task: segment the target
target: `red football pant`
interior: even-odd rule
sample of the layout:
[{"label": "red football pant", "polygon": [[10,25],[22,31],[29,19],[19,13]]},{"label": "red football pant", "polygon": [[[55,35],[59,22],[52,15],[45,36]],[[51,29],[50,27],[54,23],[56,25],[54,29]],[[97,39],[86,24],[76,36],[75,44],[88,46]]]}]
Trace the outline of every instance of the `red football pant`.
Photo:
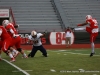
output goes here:
[{"label": "red football pant", "polygon": [[5,53],[11,45],[12,41],[11,37],[10,37],[6,39],[2,42],[2,49]]},{"label": "red football pant", "polygon": [[17,49],[21,47],[21,37],[19,36],[15,37],[17,38],[12,38],[13,41],[12,46],[15,46]]},{"label": "red football pant", "polygon": [[92,28],[88,27],[86,27],[86,31],[90,34],[90,42],[94,42],[95,41],[97,36],[98,36],[98,32],[96,33],[92,33]]}]

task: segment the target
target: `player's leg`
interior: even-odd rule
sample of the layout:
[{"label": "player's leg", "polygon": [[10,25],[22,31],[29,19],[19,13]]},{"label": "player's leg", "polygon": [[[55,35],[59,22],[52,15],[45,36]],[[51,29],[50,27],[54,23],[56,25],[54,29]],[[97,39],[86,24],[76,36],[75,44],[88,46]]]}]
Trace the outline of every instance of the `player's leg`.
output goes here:
[{"label": "player's leg", "polygon": [[27,56],[31,55],[29,56],[34,57],[37,51],[38,51],[37,47],[33,47],[31,53]]},{"label": "player's leg", "polygon": [[24,58],[28,58],[26,54],[22,48],[21,47],[21,40],[20,36],[18,36],[15,41],[15,46],[17,50],[21,53]]},{"label": "player's leg", "polygon": [[90,27],[86,27],[86,31],[90,34],[92,33],[92,29]]},{"label": "player's leg", "polygon": [[47,57],[47,52],[45,48],[41,45],[39,48],[40,51],[42,52],[43,56]]},{"label": "player's leg", "polygon": [[86,27],[81,27],[79,28],[74,28],[74,30],[86,30]]},{"label": "player's leg", "polygon": [[69,46],[71,46],[71,37],[69,37]]},{"label": "player's leg", "polygon": [[17,48],[17,50],[21,53],[23,58],[28,58],[25,52],[23,52],[25,51],[21,49],[23,48]]},{"label": "player's leg", "polygon": [[[29,58],[31,55],[32,49],[31,51],[28,55]],[[33,45],[32,48],[33,50]]]},{"label": "player's leg", "polygon": [[14,62],[15,60],[15,59],[12,54],[10,50],[8,50],[10,46],[11,41],[9,40],[11,39],[8,39],[4,41],[3,42],[2,50],[11,58],[11,62]]},{"label": "player's leg", "polygon": [[66,37],[66,47],[68,47],[68,37]]},{"label": "player's leg", "polygon": [[12,47],[8,48],[10,49],[13,56],[16,57],[18,56],[19,52]]},{"label": "player's leg", "polygon": [[90,57],[94,55],[95,53],[94,47],[95,48],[94,42],[98,34],[99,33],[92,33],[90,37],[91,46],[91,50]]}]

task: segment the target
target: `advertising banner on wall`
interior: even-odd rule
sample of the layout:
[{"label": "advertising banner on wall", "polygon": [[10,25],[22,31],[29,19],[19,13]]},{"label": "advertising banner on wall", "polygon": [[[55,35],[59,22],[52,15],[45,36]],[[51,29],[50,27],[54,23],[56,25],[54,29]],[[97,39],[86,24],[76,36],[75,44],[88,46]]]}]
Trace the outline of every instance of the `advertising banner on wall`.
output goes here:
[{"label": "advertising banner on wall", "polygon": [[[46,36],[41,38],[41,40],[43,45],[65,45],[65,40],[66,38],[65,38],[65,32],[48,32],[46,35]],[[78,32],[78,33],[75,32],[75,33],[73,33],[71,34],[71,44],[89,44],[90,43],[90,35],[87,33],[86,32]],[[23,34],[23,33],[18,34],[21,36],[22,40],[21,44],[23,44],[24,45],[27,44],[28,37],[30,34],[29,33],[26,33],[26,34],[25,33]],[[100,35],[98,35],[98,37],[96,38],[95,43],[100,43]],[[31,45],[32,44],[32,41],[30,41],[30,43],[29,43]],[[99,33],[100,34],[100,33]]]},{"label": "advertising banner on wall", "polygon": [[[41,38],[42,44],[45,45],[64,45],[65,43],[65,38],[66,40],[65,36],[65,32],[50,32],[46,34],[46,36]],[[31,34],[25,33],[27,34],[20,33],[22,34],[18,34],[21,36],[22,40],[21,44],[27,44],[28,36]],[[75,43],[74,42],[74,34],[72,32],[71,37],[71,44]],[[32,41],[30,41],[30,44],[32,44]]]},{"label": "advertising banner on wall", "polygon": [[[20,35],[22,39],[21,43],[22,45],[26,45],[28,40],[28,36],[31,34],[28,33],[24,34],[26,33],[22,33],[18,34]],[[47,33],[46,36],[41,38],[41,41],[43,45],[49,45],[50,44],[49,39],[49,34],[51,33]],[[32,44],[34,42],[30,41],[29,44]]]},{"label": "advertising banner on wall", "polygon": [[[49,37],[50,41],[50,44],[53,45],[65,45],[65,39],[66,41],[65,32],[51,32]],[[75,43],[74,42],[74,35],[75,34],[71,33],[71,44]]]},{"label": "advertising banner on wall", "polygon": [[9,17],[9,9],[0,9],[0,18],[4,18],[7,17],[5,18]]}]

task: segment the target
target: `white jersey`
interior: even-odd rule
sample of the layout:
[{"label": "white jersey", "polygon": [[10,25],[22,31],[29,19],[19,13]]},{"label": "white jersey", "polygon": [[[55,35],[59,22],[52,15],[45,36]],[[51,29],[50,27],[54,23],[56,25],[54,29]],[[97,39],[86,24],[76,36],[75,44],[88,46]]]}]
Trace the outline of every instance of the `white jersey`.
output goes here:
[{"label": "white jersey", "polygon": [[70,31],[67,31],[65,36],[67,37],[71,37],[71,35]]},{"label": "white jersey", "polygon": [[[36,38],[34,38],[30,35],[30,36],[28,36],[28,39],[33,41],[33,42],[36,42],[36,43],[33,43],[34,46],[39,46],[42,45],[41,38],[40,38],[41,35],[44,35],[42,33],[38,33]],[[36,41],[37,41],[37,42]]]}]

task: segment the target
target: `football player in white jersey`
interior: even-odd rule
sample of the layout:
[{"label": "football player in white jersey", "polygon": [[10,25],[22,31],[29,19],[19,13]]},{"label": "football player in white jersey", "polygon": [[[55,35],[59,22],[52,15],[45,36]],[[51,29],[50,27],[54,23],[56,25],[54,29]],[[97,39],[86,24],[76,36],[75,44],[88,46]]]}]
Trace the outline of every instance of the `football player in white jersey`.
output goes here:
[{"label": "football player in white jersey", "polygon": [[37,51],[40,50],[41,51],[43,56],[46,57],[47,57],[47,53],[46,49],[42,46],[41,37],[45,36],[45,33],[41,34],[43,33],[37,33],[37,32],[33,30],[31,33],[32,34],[28,37],[29,41],[32,40],[33,41],[33,45],[32,50],[28,55],[28,57],[34,57]]}]

